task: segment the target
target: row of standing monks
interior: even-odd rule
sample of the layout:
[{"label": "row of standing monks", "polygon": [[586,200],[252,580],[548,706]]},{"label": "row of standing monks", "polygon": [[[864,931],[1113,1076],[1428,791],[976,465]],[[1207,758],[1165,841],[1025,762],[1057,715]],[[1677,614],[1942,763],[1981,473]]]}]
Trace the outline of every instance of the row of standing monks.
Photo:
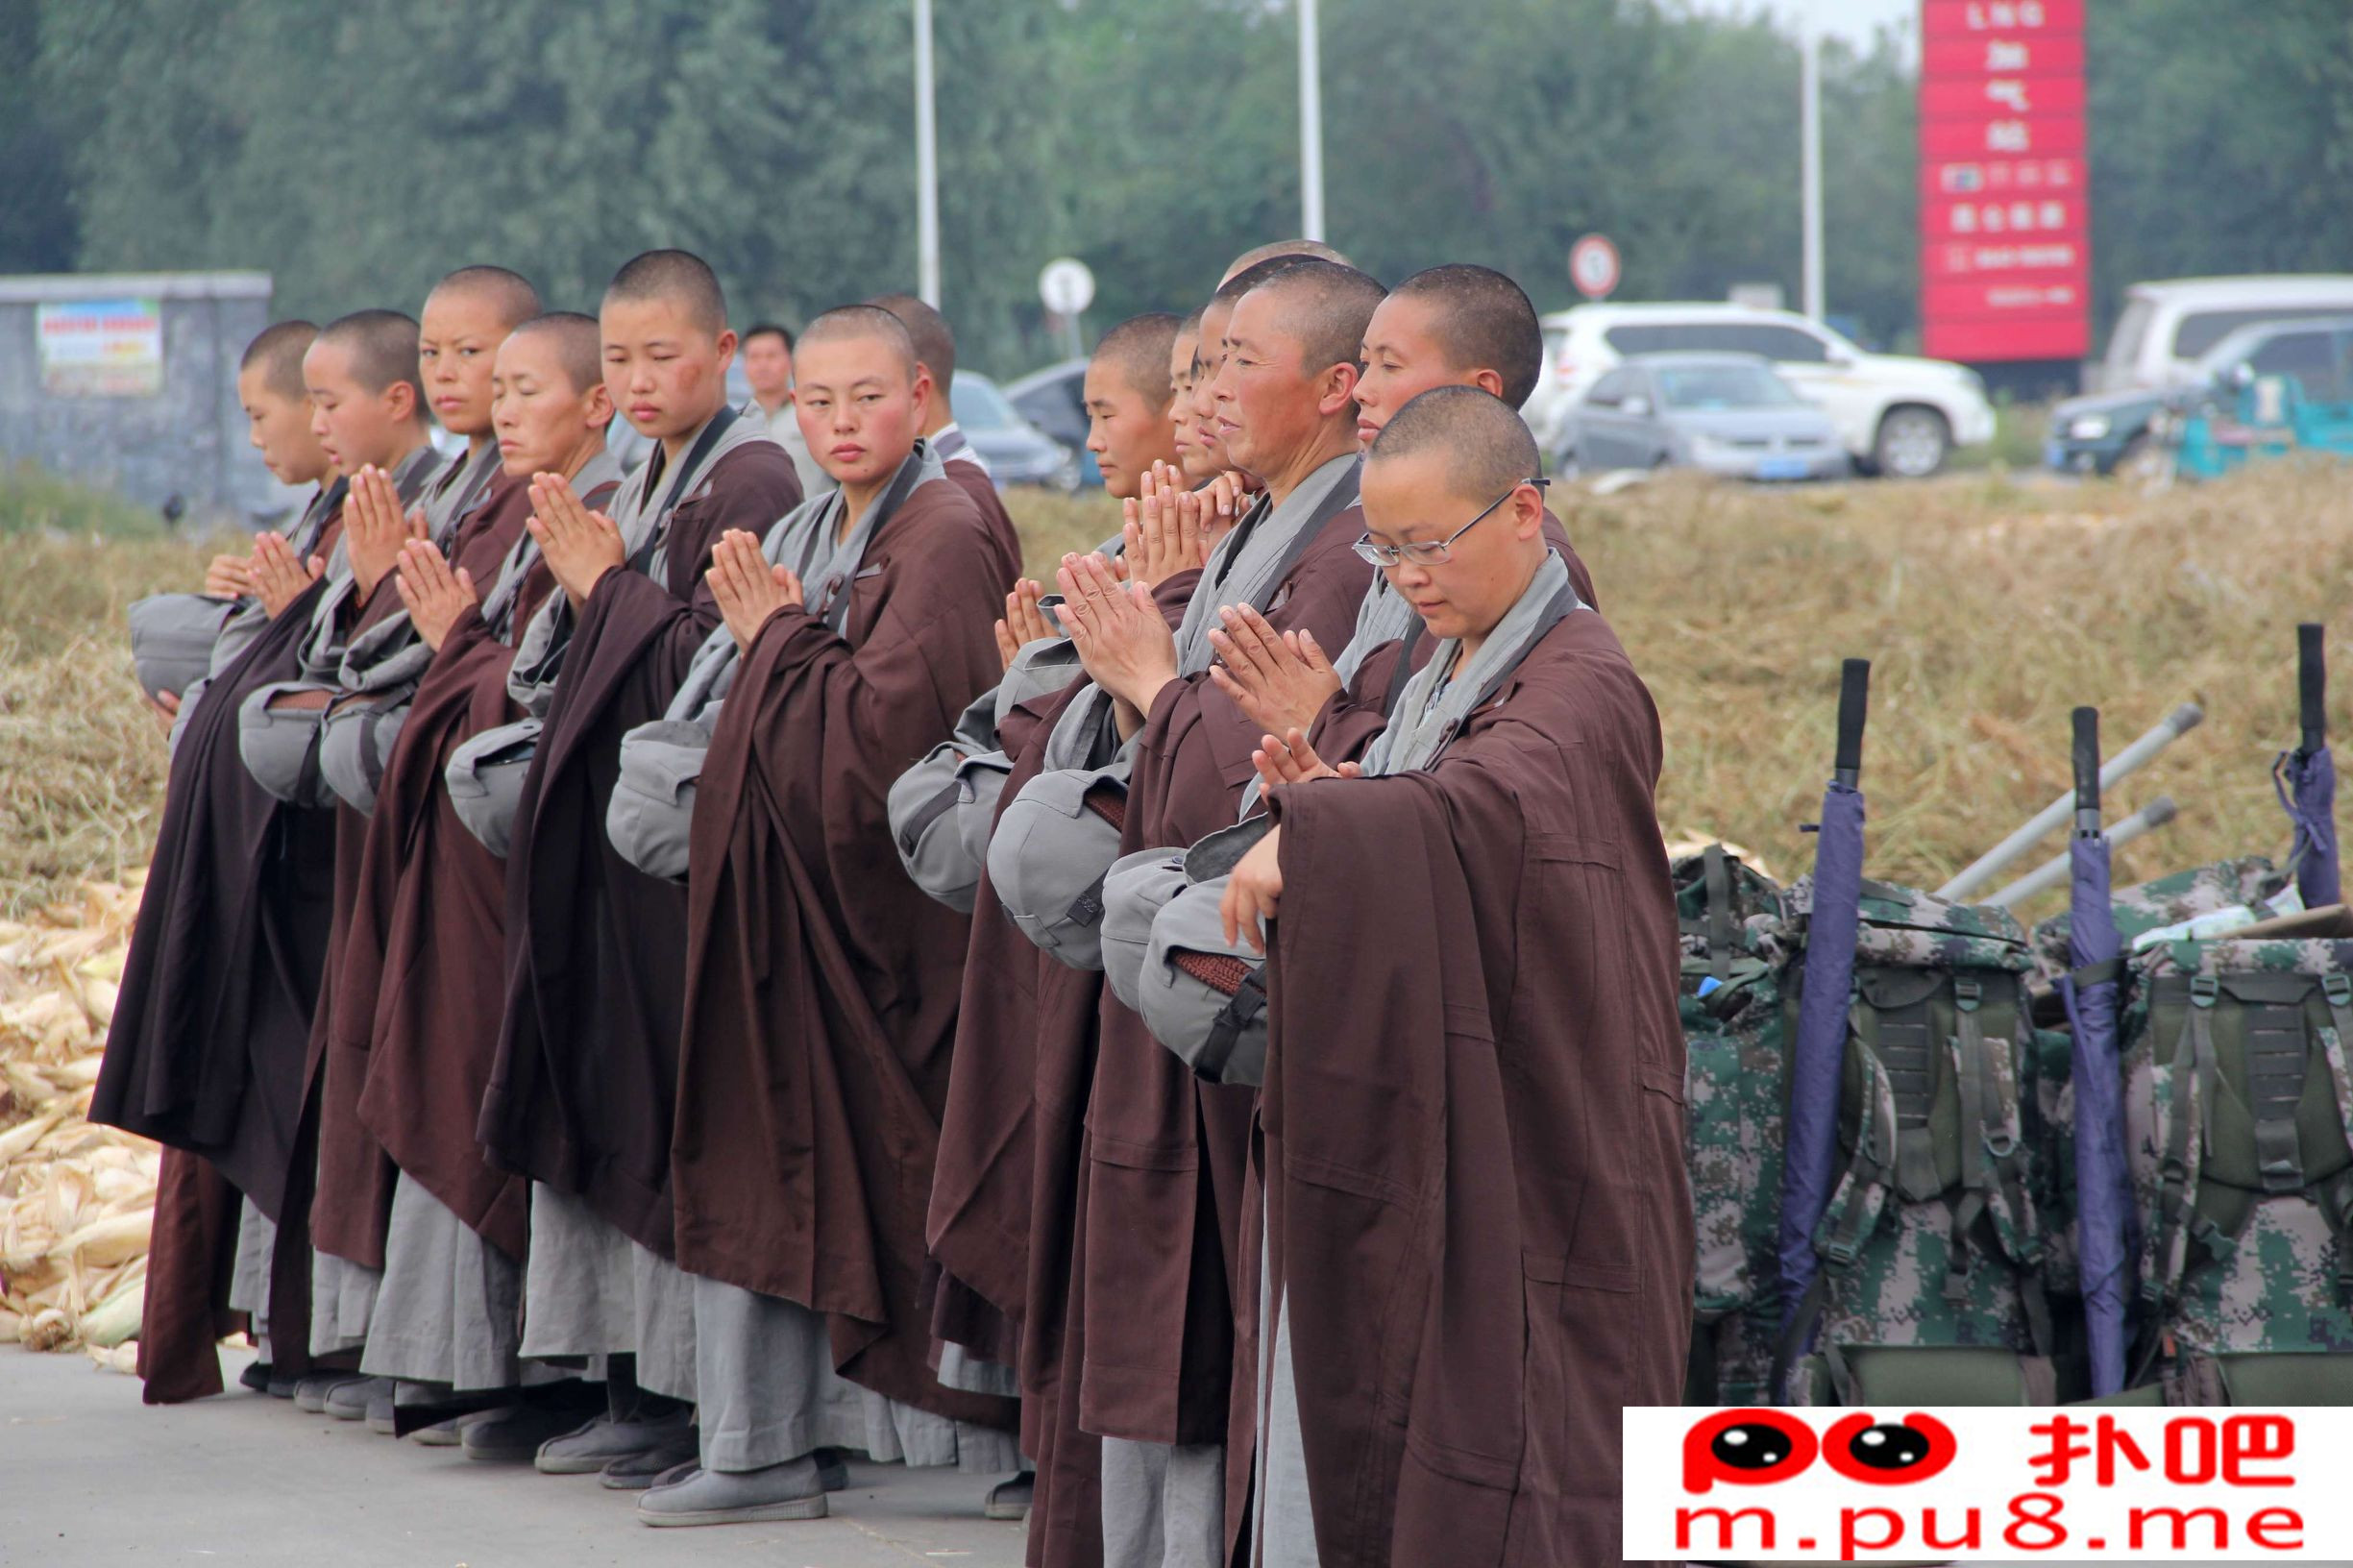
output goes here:
[{"label": "row of standing monks", "polygon": [[[388,1433],[635,1491],[647,1525],[821,1518],[850,1457],[964,1469],[991,1517],[1028,1517],[1028,1560],[1050,1568],[1597,1563],[1619,1560],[1620,1409],[1679,1398],[1692,1286],[1674,917],[1655,816],[1658,720],[1545,492],[1519,407],[1543,369],[1537,319],[1516,284],[1483,267],[1436,266],[1388,290],[1323,247],[1293,241],[1242,256],[1197,314],[1139,316],[1105,335],[1085,375],[1091,450],[1124,515],[1117,535],[1027,581],[1013,526],[948,404],[954,340],[936,311],[903,295],[824,312],[792,344],[791,396],[730,407],[724,375],[737,344],[716,277],[686,252],[650,251],[619,270],[594,316],[546,310],[527,281],[495,266],[452,273],[422,307],[271,327],[247,351],[238,388],[264,460],[316,499],[178,602],[205,648],[184,680],[151,687],[173,734],[168,798],[92,1114],[167,1144],[139,1357],[151,1402],[219,1391],[218,1338],[252,1333],[250,1385]],[[616,413],[653,446],[626,476],[604,448]],[[440,462],[428,416],[468,446]]]}]

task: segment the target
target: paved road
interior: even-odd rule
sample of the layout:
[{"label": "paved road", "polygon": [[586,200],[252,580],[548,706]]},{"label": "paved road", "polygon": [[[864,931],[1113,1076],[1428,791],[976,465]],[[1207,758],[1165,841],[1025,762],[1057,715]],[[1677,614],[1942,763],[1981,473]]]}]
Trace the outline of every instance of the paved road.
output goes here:
[{"label": "paved road", "polygon": [[[981,1520],[978,1509],[990,1479],[854,1463],[850,1489],[832,1498],[833,1517],[818,1522],[655,1531],[636,1523],[631,1496],[602,1490],[593,1477],[542,1477],[527,1466],[475,1463],[453,1450],[423,1448],[239,1390],[188,1406],[145,1409],[135,1379],[96,1370],[81,1354],[39,1356],[0,1344],[0,1563],[12,1568],[115,1568],[116,1564],[208,1562],[271,1568],[586,1568],[754,1563],[791,1568],[906,1568],[910,1564],[1019,1568],[1023,1527]],[[233,1380],[243,1360],[224,1354]]]}]

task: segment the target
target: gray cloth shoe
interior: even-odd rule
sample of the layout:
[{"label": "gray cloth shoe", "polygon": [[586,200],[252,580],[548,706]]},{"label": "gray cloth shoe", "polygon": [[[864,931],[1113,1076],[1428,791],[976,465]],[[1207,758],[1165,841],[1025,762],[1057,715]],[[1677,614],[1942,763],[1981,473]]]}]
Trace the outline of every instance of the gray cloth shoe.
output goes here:
[{"label": "gray cloth shoe", "polygon": [[675,1416],[656,1421],[617,1423],[609,1413],[601,1414],[571,1431],[548,1440],[539,1449],[533,1463],[544,1474],[597,1474],[618,1459],[642,1455],[667,1456],[672,1465],[696,1456],[698,1439],[687,1411],[681,1409]]},{"label": "gray cloth shoe", "polygon": [[581,1423],[582,1413],[576,1407],[516,1405],[502,1408],[463,1432],[461,1442],[468,1458],[492,1462],[533,1462],[542,1444],[572,1432]]},{"label": "gray cloth shoe", "polygon": [[666,1468],[655,1468],[667,1456],[651,1453],[613,1460],[601,1475],[601,1484],[606,1489],[644,1491],[657,1485],[667,1484],[685,1479],[699,1469],[698,1460],[690,1458],[682,1462],[670,1463]]},{"label": "gray cloth shoe", "polygon": [[984,1502],[984,1517],[991,1520],[1019,1521],[1029,1516],[1034,1494],[1035,1472],[1026,1472],[993,1488]]},{"label": "gray cloth shoe", "polygon": [[465,1429],[496,1413],[492,1410],[481,1410],[452,1417],[410,1433],[411,1439],[423,1447],[460,1447]]},{"label": "gray cloth shoe", "polygon": [[339,1420],[357,1421],[367,1417],[374,1403],[380,1398],[389,1407],[394,1388],[394,1381],[388,1378],[358,1378],[338,1384],[328,1391],[323,1402],[323,1413]]},{"label": "gray cloth shoe", "polygon": [[686,1527],[749,1522],[823,1519],[828,1513],[827,1501],[814,1458],[807,1457],[745,1474],[699,1470],[681,1480],[652,1488],[637,1502],[640,1522],[655,1527]]},{"label": "gray cloth shoe", "polygon": [[370,1432],[388,1436],[397,1436],[395,1396],[388,1391],[380,1394],[370,1400],[366,1412],[366,1421]]},{"label": "gray cloth shoe", "polygon": [[[331,1391],[347,1384],[369,1382],[365,1375],[356,1371],[336,1371],[313,1374],[300,1380],[293,1397],[297,1408],[310,1413],[324,1413],[328,1397]],[[359,1413],[365,1414],[364,1402]]]}]

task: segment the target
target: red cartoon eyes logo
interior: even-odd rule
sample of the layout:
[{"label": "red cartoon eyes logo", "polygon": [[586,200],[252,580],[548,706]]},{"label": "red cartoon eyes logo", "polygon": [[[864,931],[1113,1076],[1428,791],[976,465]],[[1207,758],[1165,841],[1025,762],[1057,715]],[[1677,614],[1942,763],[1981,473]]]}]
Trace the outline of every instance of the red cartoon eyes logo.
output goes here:
[{"label": "red cartoon eyes logo", "polygon": [[1845,1479],[1871,1485],[1901,1485],[1927,1479],[1947,1469],[1955,1456],[1956,1442],[1949,1428],[1931,1416],[1913,1412],[1899,1424],[1877,1421],[1862,1412],[1840,1419],[1819,1440],[1810,1427],[1784,1412],[1764,1408],[1725,1410],[1692,1427],[1684,1441],[1684,1491],[1702,1495],[1718,1483],[1753,1486],[1779,1482],[1807,1470],[1818,1457]]}]

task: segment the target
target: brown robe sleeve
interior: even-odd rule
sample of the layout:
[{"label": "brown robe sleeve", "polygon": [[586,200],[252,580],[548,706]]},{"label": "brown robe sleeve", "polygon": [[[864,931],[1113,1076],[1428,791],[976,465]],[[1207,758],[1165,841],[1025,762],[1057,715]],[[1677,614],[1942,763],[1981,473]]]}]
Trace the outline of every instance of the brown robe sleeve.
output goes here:
[{"label": "brown robe sleeve", "polygon": [[845,636],[798,608],[777,613],[750,647],[721,712],[697,791],[688,888],[687,994],[672,1170],[680,1267],[805,1306],[829,1317],[836,1363],[843,1375],[900,1402],[957,1419],[1012,1427],[1013,1402],[942,1388],[927,1366],[928,1324],[920,1306],[924,1229],[968,936],[966,919],[928,897],[906,877],[889,835],[888,788],[1000,674],[992,627],[1012,564],[960,489],[936,480],[919,487],[878,531],[851,586]]},{"label": "brown robe sleeve", "polygon": [[[1621,1560],[1619,1409],[1678,1400],[1689,1330],[1693,1223],[1681,1146],[1683,1045],[1677,1017],[1675,913],[1651,797],[1661,754],[1654,710],[1605,624],[1581,612],[1557,625],[1431,771],[1275,790],[1285,884],[1268,967],[1270,1050],[1260,1116],[1269,1282],[1286,1305],[1317,1541],[1328,1568],[1443,1561],[1477,1568]],[[1242,1296],[1247,1344],[1259,1335],[1256,1288]],[[1410,962],[1366,965],[1368,951],[1410,955]]]}]

